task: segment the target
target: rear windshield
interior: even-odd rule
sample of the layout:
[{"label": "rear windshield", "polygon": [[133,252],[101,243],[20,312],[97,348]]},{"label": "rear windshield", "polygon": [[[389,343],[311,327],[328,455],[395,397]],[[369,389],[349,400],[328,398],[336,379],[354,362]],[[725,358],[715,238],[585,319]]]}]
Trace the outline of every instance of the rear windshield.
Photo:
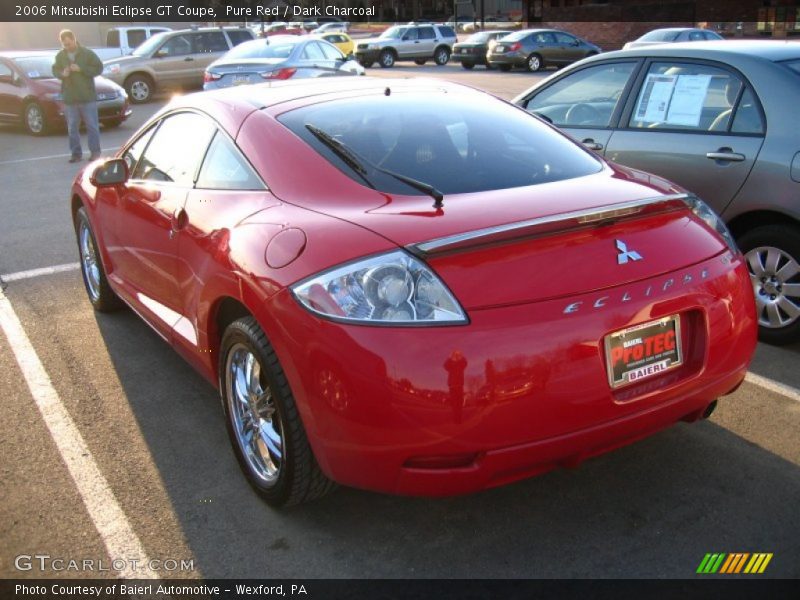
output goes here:
[{"label": "rear windshield", "polygon": [[796,60],[785,61],[781,63],[788,67],[791,70],[800,75],[800,59],[794,59]]},{"label": "rear windshield", "polygon": [[530,35],[531,31],[522,30],[524,31],[515,32],[508,35],[503,38],[503,41],[518,41],[523,39]]},{"label": "rear windshield", "polygon": [[30,79],[38,79],[53,78],[52,69],[55,57],[55,55],[51,56],[42,56],[18,58],[13,60],[18,66],[21,72]]},{"label": "rear windshield", "polygon": [[363,185],[368,185],[350,166],[306,127],[311,124],[354,151],[370,183],[381,192],[417,195],[421,192],[390,176],[376,170],[368,163],[433,186],[444,194],[479,192],[533,185],[588,175],[602,170],[602,164],[589,153],[530,114],[490,96],[430,92],[426,93],[401,93],[327,102],[301,108],[279,115],[278,120],[301,138],[341,171]]},{"label": "rear windshield", "polygon": [[681,32],[674,30],[656,30],[648,33],[644,35],[639,38],[640,41],[674,41]]},{"label": "rear windshield", "polygon": [[467,43],[484,43],[490,39],[491,32],[478,32],[468,37],[465,41]]},{"label": "rear windshield", "polygon": [[280,36],[280,40],[266,38],[243,43],[230,50],[224,57],[225,59],[242,58],[287,58],[300,40],[292,39],[282,39],[288,36]]}]

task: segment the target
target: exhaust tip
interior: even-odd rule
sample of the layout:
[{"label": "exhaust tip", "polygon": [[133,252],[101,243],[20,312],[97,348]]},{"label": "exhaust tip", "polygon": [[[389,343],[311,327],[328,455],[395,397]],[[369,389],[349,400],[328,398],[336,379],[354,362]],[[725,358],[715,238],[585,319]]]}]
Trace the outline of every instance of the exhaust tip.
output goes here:
[{"label": "exhaust tip", "polygon": [[712,415],[715,410],[717,406],[717,400],[714,400],[708,405],[703,413],[702,417],[703,419],[707,419]]}]

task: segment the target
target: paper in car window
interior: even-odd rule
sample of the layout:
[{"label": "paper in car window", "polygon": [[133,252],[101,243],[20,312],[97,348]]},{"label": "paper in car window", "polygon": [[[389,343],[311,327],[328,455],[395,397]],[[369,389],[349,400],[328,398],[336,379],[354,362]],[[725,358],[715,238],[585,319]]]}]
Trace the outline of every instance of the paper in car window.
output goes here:
[{"label": "paper in car window", "polygon": [[40,74],[39,72],[34,70],[35,71],[31,71],[27,72],[27,76],[30,78],[37,78],[41,75]]},{"label": "paper in car window", "polygon": [[712,75],[680,75],[674,89],[667,116],[666,124],[697,127],[700,121],[702,111],[706,98]]},{"label": "paper in car window", "polygon": [[674,75],[667,75],[649,74],[645,82],[635,113],[635,121],[655,123],[665,121],[673,92],[678,76]]}]

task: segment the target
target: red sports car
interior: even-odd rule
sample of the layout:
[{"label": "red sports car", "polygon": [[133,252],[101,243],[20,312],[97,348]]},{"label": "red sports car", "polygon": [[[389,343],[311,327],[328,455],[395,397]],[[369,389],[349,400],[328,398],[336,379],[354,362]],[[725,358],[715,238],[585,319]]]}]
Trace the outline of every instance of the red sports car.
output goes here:
[{"label": "red sports car", "polygon": [[533,115],[480,91],[441,81],[334,78],[215,91],[178,98],[149,121],[109,162],[88,166],[73,183],[72,208],[86,290],[97,311],[128,304],[220,390],[233,449],[249,482],[272,505],[309,501],[340,484],[386,492],[420,495],[454,495],[504,484],[613,449],[675,423],[709,416],[717,400],[741,384],[756,343],[755,304],[747,269],[725,226],[702,201],[658,177],[607,163]]}]

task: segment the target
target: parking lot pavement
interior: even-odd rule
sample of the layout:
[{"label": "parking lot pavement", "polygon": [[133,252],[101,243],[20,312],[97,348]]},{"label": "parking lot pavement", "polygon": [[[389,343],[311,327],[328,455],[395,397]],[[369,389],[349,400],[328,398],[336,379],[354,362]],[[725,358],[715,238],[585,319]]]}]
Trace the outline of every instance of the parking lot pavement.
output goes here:
[{"label": "parking lot pavement", "polygon": [[[678,425],[646,440],[592,460],[573,470],[563,470],[483,493],[442,500],[394,497],[345,488],[317,502],[283,511],[268,509],[248,487],[228,446],[218,394],[130,311],[98,316],[91,309],[75,269],[6,281],[3,292],[52,384],[57,399],[86,443],[86,459],[96,466],[149,559],[193,560],[192,568],[158,574],[191,577],[691,577],[706,552],[774,552],[766,577],[800,577],[800,516],[795,505],[800,493],[800,399],[750,382],[722,401],[710,421]],[[39,553],[70,558],[109,559],[107,526],[94,520],[81,497],[86,487],[73,481],[29,388],[5,335],[0,334],[0,383],[5,391],[0,410],[3,485],[0,489],[0,577],[43,576],[38,570],[15,571],[14,556]],[[76,262],[76,255],[66,199],[75,166],[52,156],[63,152],[65,137],[28,138],[10,128],[0,130],[0,183],[4,190],[0,228],[0,274]],[[390,78],[427,73],[462,79],[509,98],[531,83],[530,74],[468,73],[457,67],[410,66],[369,70]],[[796,391],[798,348],[758,347],[752,372]],[[103,137],[103,148],[119,145],[158,105],[137,106],[134,121]]]}]

